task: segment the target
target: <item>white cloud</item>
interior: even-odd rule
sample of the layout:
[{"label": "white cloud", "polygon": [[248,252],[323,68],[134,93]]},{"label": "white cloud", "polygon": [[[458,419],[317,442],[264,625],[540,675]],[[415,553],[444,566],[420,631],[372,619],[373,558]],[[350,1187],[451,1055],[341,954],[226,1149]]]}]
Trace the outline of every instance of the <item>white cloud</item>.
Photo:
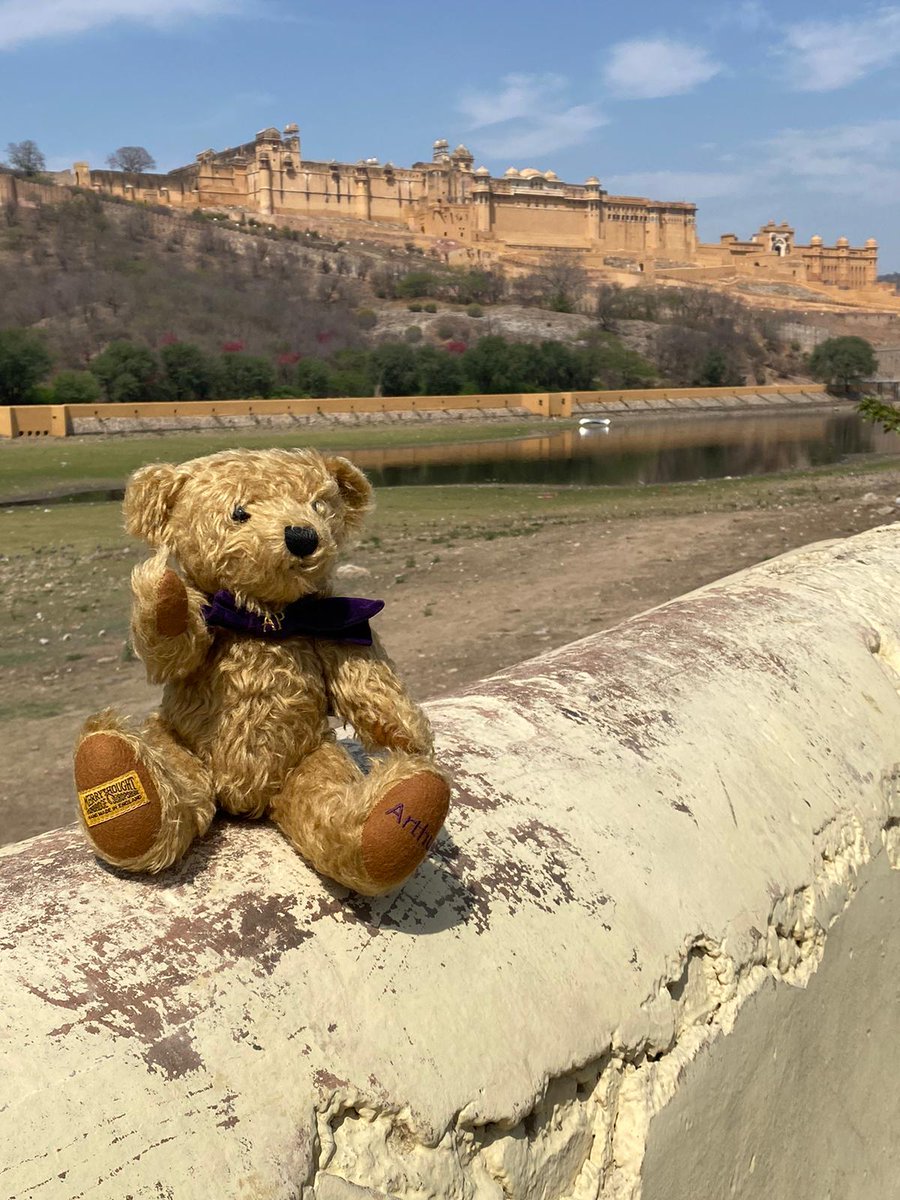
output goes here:
[{"label": "white cloud", "polygon": [[723,67],[711,58],[705,49],[665,37],[635,39],[619,43],[613,47],[603,73],[604,82],[611,92],[623,99],[651,99],[686,93],[720,73]]},{"label": "white cloud", "polygon": [[849,199],[892,205],[900,188],[900,168],[896,165],[900,143],[900,120],[887,118],[863,124],[838,126],[815,131],[784,129],[763,143],[765,172],[774,178],[786,178],[810,191],[841,195]]},{"label": "white cloud", "polygon": [[830,22],[805,22],[787,26],[778,53],[785,58],[789,77],[794,88],[801,91],[830,91],[846,86],[874,71],[886,67],[900,57],[900,7],[883,7],[849,20]]},{"label": "white cloud", "polygon": [[583,142],[593,131],[606,123],[606,118],[592,105],[565,105],[566,80],[557,75],[533,75],[515,74],[504,77],[500,91],[493,93],[469,91],[460,98],[458,106],[468,122],[468,129],[487,131],[477,135],[474,141],[477,151],[487,156],[520,159],[543,155]]},{"label": "white cloud", "polygon": [[463,95],[457,105],[468,120],[470,128],[479,128],[519,118],[530,118],[543,104],[552,103],[565,87],[565,81],[561,76],[550,74],[541,76],[520,74],[509,74],[502,79],[503,88],[498,92],[492,93],[472,91]]},{"label": "white cloud", "polygon": [[126,21],[165,27],[185,18],[215,16],[238,11],[240,0],[0,0],[0,51],[41,38],[80,34],[115,22]]}]

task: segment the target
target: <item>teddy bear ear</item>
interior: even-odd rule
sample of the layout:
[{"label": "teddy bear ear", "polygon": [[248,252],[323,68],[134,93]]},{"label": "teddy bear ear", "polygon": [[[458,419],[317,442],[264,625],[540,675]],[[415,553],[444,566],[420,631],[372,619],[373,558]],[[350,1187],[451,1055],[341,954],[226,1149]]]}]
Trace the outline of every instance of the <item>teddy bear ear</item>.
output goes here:
[{"label": "teddy bear ear", "polygon": [[164,533],[174,503],[187,477],[187,473],[180,467],[169,464],[152,464],[135,471],[127,482],[124,500],[125,527],[128,533],[146,541],[152,546],[160,546],[165,540]]},{"label": "teddy bear ear", "polygon": [[373,492],[372,487],[365,475],[347,459],[337,456],[329,456],[325,458],[325,467],[338,484],[345,507],[347,525],[352,528],[358,526],[367,512],[373,507]]}]

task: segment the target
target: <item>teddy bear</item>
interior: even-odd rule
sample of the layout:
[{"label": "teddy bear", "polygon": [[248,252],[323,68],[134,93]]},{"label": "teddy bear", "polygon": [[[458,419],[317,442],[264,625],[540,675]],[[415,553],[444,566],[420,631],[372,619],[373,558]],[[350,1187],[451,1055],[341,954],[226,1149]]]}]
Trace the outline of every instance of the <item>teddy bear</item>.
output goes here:
[{"label": "teddy bear", "polygon": [[[127,871],[156,873],[178,860],[209,827],[217,808],[251,818],[269,817],[315,870],[362,895],[379,895],[398,887],[423,861],[447,815],[450,792],[446,777],[434,761],[431,729],[421,709],[411,700],[369,623],[383,602],[334,595],[334,575],[340,552],[372,506],[372,485],[348,459],[307,450],[229,450],[182,463],[145,465],[129,478],[124,499],[125,528],[156,551],[132,571],[132,641],[152,683],[164,684],[161,706],[138,730],[109,708],[88,719],[76,745],[74,769],[82,824],[98,856]],[[328,719],[332,713],[351,725],[373,761],[366,774],[338,743]]]}]

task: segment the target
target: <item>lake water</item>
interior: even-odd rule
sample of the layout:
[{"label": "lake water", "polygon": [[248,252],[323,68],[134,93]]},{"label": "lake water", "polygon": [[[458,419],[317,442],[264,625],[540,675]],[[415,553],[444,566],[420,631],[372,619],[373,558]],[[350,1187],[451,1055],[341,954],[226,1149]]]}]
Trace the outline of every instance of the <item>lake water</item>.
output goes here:
[{"label": "lake water", "polygon": [[346,455],[366,471],[376,486],[497,483],[580,484],[653,484],[779,472],[840,462],[856,456],[900,454],[900,435],[888,434],[845,409],[834,413],[759,414],[711,417],[627,420],[612,416],[610,426],[592,426],[507,441],[354,451]]},{"label": "lake water", "polygon": [[[364,469],[376,486],[505,483],[557,485],[654,484],[780,472],[878,455],[900,455],[900,436],[884,431],[845,409],[830,412],[654,418],[630,419],[612,416],[610,426],[589,426],[508,440],[346,451],[346,455]],[[116,487],[53,497],[50,502],[120,500],[124,489]]]}]

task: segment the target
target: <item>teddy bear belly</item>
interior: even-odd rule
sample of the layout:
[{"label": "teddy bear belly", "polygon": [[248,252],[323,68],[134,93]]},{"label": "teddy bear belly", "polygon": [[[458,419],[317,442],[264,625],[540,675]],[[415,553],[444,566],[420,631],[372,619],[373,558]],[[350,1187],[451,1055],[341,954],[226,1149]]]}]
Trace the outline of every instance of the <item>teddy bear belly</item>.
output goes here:
[{"label": "teddy bear belly", "polygon": [[327,737],[327,693],[317,658],[286,647],[243,642],[219,660],[217,671],[205,681],[196,680],[169,688],[163,701],[164,717],[182,741],[210,767],[218,805],[234,815],[262,816],[283,786],[286,777]]},{"label": "teddy bear belly", "polygon": [[[281,790],[287,777],[311,751],[321,744],[327,734],[327,722],[324,715],[296,708],[291,712],[282,707],[281,714],[286,723],[273,726],[265,721],[270,702],[264,701],[223,714],[219,726],[219,735],[206,749],[218,804],[226,811],[235,815],[262,816]],[[261,713],[260,724],[254,729],[242,715],[252,720],[253,707]]]}]

